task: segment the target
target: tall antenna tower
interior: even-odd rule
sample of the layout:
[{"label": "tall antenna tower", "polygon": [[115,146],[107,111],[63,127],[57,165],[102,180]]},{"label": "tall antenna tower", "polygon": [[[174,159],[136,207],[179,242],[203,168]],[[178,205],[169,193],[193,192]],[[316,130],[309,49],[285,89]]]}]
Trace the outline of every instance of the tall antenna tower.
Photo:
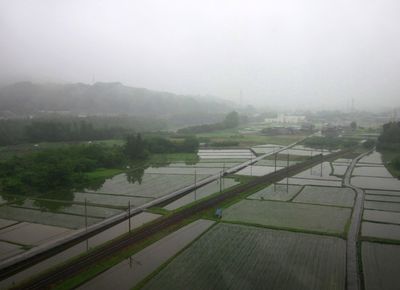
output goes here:
[{"label": "tall antenna tower", "polygon": [[242,89],[240,89],[240,95],[239,106],[242,107],[242,96],[243,98],[242,93]]},{"label": "tall antenna tower", "polygon": [[351,112],[354,112],[354,98],[352,98],[351,101]]}]

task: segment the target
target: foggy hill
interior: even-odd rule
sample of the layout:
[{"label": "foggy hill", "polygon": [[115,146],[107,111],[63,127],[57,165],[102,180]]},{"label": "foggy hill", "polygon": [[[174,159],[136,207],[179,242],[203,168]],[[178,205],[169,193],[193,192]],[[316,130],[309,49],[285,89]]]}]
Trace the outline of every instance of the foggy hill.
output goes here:
[{"label": "foggy hill", "polygon": [[120,83],[97,83],[90,85],[80,83],[72,84],[36,84],[28,82],[20,82],[0,89],[0,114],[5,115],[33,115],[45,112],[59,112],[75,114],[98,115],[123,114],[152,117],[165,117],[169,116],[203,112],[207,114],[224,113],[230,110],[233,107],[228,102],[220,100],[207,100],[192,96],[185,96],[164,92],[154,91],[142,88],[137,88],[125,86]]}]

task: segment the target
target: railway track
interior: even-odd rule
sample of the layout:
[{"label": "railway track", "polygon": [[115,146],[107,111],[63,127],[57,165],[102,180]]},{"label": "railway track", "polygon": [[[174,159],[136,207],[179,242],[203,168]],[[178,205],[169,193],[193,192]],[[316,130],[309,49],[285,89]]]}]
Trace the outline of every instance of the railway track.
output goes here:
[{"label": "railway track", "polygon": [[[102,260],[109,258],[115,253],[146,239],[163,229],[167,228],[176,224],[183,220],[208,209],[215,207],[222,202],[232,199],[244,192],[263,184],[267,184],[276,182],[284,178],[298,173],[323,161],[330,161],[339,157],[348,152],[347,150],[330,154],[326,156],[319,155],[311,158],[303,162],[279,170],[264,176],[258,177],[245,184],[240,185],[221,194],[205,200],[171,215],[162,217],[132,233],[131,235],[125,236],[110,243],[93,250],[78,260],[64,265],[30,280],[24,284],[18,285],[12,289],[47,289],[51,288],[58,282],[74,276],[84,270]],[[12,269],[7,270],[12,271]]]}]

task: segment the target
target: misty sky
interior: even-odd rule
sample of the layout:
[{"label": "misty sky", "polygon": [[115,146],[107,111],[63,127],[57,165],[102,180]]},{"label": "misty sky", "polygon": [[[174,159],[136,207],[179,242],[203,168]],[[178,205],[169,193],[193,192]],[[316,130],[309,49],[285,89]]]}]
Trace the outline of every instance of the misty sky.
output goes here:
[{"label": "misty sky", "polygon": [[400,105],[400,0],[331,0],[256,1],[210,0],[121,1],[81,0],[0,0],[0,83],[27,80],[38,82],[67,82],[118,81],[127,85],[184,94],[212,95],[239,102],[240,88],[243,92],[243,102],[272,107],[281,106],[309,108],[317,107],[346,109],[353,97],[357,108],[368,109]]}]

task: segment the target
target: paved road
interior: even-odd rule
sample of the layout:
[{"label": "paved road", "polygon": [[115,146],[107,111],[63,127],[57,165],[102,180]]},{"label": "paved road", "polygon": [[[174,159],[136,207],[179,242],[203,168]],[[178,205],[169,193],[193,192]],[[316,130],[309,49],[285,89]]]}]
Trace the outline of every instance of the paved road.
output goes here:
[{"label": "paved road", "polygon": [[349,229],[347,239],[347,256],[346,266],[347,270],[346,287],[347,290],[357,290],[361,289],[360,280],[359,265],[361,265],[358,260],[357,249],[357,244],[358,236],[360,231],[363,208],[364,200],[364,191],[357,187],[351,185],[350,181],[352,172],[356,164],[361,158],[370,153],[371,152],[369,152],[362,154],[353,160],[347,170],[344,179],[344,186],[351,188],[356,191],[356,198],[352,215],[351,219],[351,223]]}]

